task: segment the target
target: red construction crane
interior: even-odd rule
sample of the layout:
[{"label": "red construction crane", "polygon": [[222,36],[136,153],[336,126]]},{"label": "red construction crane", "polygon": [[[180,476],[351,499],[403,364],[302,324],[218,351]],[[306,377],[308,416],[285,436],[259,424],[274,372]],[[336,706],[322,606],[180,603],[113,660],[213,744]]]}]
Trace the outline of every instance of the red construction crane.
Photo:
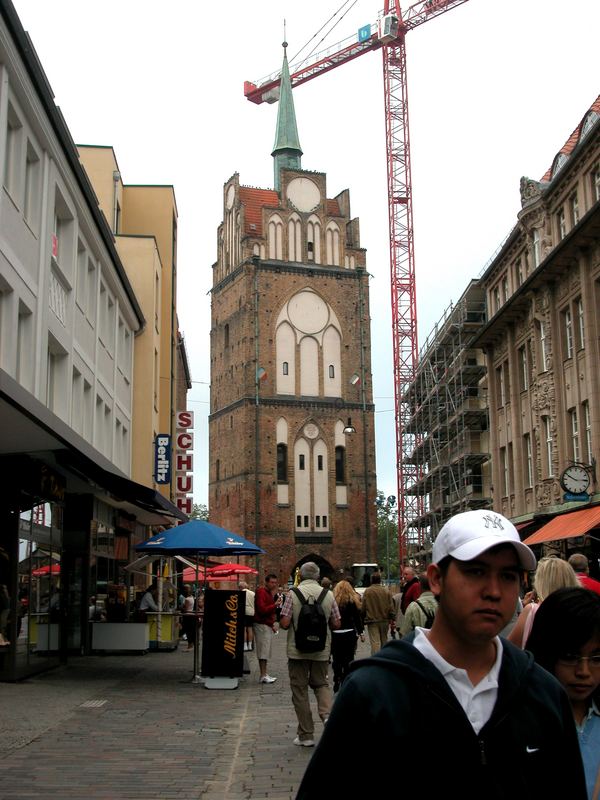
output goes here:
[{"label": "red construction crane", "polygon": [[[409,461],[418,439],[418,433],[409,432],[411,409],[405,395],[415,376],[418,356],[417,319],[409,127],[405,35],[410,30],[462,4],[468,0],[422,0],[401,13],[400,0],[387,0],[376,24],[360,28],[357,36],[344,40],[326,52],[317,53],[295,70],[293,64],[290,73],[293,88],[371,51],[382,49],[385,106],[388,199],[394,377],[397,481],[398,491],[398,536],[400,564],[406,555],[409,539],[421,545],[425,531],[419,521],[423,510],[423,497],[419,494],[411,494],[411,489],[420,476],[420,466]],[[244,92],[247,99],[258,104],[277,102],[280,77],[277,73],[256,84],[245,81]]]}]

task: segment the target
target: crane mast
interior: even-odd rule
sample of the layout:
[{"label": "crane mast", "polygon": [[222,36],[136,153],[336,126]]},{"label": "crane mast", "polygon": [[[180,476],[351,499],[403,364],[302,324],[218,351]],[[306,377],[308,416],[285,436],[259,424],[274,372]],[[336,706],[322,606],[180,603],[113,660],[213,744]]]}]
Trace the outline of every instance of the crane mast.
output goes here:
[{"label": "crane mast", "polygon": [[[420,521],[423,514],[423,496],[412,491],[421,474],[421,468],[409,458],[419,442],[419,433],[410,431],[411,410],[407,395],[409,388],[415,377],[418,358],[417,316],[408,100],[405,36],[408,31],[462,4],[468,0],[421,0],[402,13],[399,0],[387,0],[376,24],[360,28],[357,36],[343,41],[297,66],[292,65],[290,77],[293,88],[371,51],[382,49],[385,113],[392,324],[398,505],[398,544],[400,564],[407,557],[409,542],[423,545],[425,531]],[[279,74],[275,73],[256,83],[244,82],[244,93],[248,100],[258,104],[265,102],[272,103],[278,100]]]}]

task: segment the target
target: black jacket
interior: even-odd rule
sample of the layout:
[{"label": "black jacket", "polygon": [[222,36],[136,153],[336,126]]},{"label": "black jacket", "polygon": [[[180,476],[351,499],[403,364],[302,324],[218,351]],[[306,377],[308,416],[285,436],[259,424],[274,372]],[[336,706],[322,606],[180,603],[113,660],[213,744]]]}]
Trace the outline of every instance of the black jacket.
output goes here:
[{"label": "black jacket", "polygon": [[572,714],[566,695],[556,679],[533,662],[532,656],[504,640],[497,701],[491,718],[477,735],[442,675],[408,640],[389,642],[375,657],[354,662],[351,671],[337,697],[319,743],[308,766],[297,795],[297,800],[316,799],[330,796],[367,797],[381,789],[380,777],[392,774],[402,797],[440,798],[457,796],[461,800],[491,800],[495,799],[528,800],[559,798],[566,800],[586,800],[587,796],[577,737]]}]

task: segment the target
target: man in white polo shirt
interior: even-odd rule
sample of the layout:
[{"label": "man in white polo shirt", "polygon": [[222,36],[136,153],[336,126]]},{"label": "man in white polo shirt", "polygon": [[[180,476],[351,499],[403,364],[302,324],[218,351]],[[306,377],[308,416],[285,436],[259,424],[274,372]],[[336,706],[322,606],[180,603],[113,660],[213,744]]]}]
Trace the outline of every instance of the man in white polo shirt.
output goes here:
[{"label": "man in white polo shirt", "polygon": [[[585,800],[586,792],[576,733],[567,697],[556,680],[535,664],[531,656],[497,636],[512,616],[519,594],[522,572],[535,569],[535,556],[521,541],[511,521],[490,510],[474,510],[455,515],[444,526],[433,544],[433,561],[427,572],[431,588],[438,599],[438,610],[431,629],[419,628],[405,639],[388,643],[375,657],[355,662],[336,700],[320,742],[308,766],[297,796],[300,800],[325,796],[334,791],[358,797],[373,790],[373,765],[400,763],[402,795],[414,792],[432,798],[457,794],[461,799],[563,797]],[[343,753],[345,767],[330,768],[338,753]]]}]

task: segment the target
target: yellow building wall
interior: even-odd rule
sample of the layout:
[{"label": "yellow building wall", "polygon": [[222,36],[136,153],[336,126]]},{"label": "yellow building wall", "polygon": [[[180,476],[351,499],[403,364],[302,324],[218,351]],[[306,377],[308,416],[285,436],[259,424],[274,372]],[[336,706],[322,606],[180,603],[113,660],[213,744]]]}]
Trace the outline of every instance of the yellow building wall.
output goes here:
[{"label": "yellow building wall", "polygon": [[123,200],[123,186],[115,154],[113,148],[109,146],[105,147],[100,146],[78,145],[78,149],[80,160],[86,171],[98,200],[99,205],[113,233],[115,232],[115,202],[122,210]]},{"label": "yellow building wall", "polygon": [[[123,191],[122,233],[130,235],[151,234],[155,237],[162,265],[161,288],[160,336],[161,334],[159,389],[159,429],[156,433],[170,433],[174,437],[175,398],[177,397],[176,372],[177,321],[175,304],[176,292],[176,257],[177,211],[173,186],[133,186],[125,185]],[[174,459],[171,487],[158,487],[164,495],[173,499],[175,494],[175,480]]]},{"label": "yellow building wall", "polygon": [[146,320],[146,328],[135,340],[133,382],[134,380],[132,427],[132,480],[148,486],[154,486],[154,441],[159,425],[159,399],[158,395],[159,375],[155,366],[155,352],[160,354],[161,340],[159,327],[160,319],[160,286],[162,267],[154,237],[137,237],[117,236],[116,241],[117,250],[124,264]]}]

